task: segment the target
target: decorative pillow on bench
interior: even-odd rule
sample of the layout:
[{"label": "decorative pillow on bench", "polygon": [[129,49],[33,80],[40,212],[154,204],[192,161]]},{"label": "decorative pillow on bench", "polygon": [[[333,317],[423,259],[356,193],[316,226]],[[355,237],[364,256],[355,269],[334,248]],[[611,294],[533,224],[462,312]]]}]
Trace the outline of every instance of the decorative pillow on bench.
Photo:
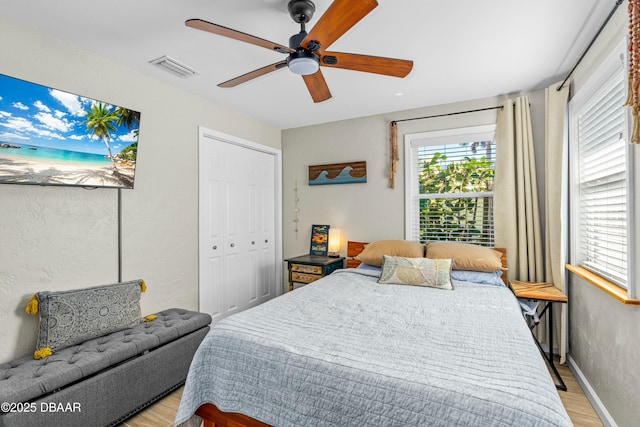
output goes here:
[{"label": "decorative pillow on bench", "polygon": [[140,304],[140,295],[147,288],[142,280],[130,281],[95,287],[74,290],[54,292],[40,292],[36,294],[27,306],[27,314],[40,314],[40,320],[37,345],[37,350],[34,355],[36,359],[47,357],[52,351],[120,330],[128,328],[140,322],[141,313]]}]

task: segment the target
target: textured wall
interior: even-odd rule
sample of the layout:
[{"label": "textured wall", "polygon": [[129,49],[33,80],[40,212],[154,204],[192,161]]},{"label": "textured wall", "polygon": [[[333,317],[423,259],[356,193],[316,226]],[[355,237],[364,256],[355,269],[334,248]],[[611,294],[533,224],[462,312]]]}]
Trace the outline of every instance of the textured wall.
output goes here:
[{"label": "textured wall", "polygon": [[591,284],[575,276],[571,281],[569,308],[570,324],[570,354],[616,424],[620,427],[634,427],[640,425],[640,355],[637,350],[640,339],[640,307],[624,305]]},{"label": "textured wall", "polygon": [[[137,110],[142,113],[135,190],[122,190],[123,232],[123,280],[142,278],[148,283],[148,290],[142,297],[142,310],[145,314],[172,307],[198,309],[198,166],[198,124],[203,126],[280,149],[280,131],[128,69],[104,59],[0,18],[0,73]],[[31,353],[35,346],[37,319],[24,314],[24,305],[36,291],[70,289],[112,283],[118,280],[117,237],[117,190],[9,185],[0,185],[0,324],[0,363]]]}]

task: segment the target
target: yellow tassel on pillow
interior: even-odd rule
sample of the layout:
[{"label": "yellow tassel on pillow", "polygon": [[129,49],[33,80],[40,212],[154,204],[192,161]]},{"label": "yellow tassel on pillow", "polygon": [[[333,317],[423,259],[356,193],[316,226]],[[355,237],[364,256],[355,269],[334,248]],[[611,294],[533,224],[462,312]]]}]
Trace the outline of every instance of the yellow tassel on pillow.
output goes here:
[{"label": "yellow tassel on pillow", "polygon": [[147,286],[144,280],[142,280],[141,283],[141,291],[142,293],[146,292],[147,288]]},{"label": "yellow tassel on pillow", "polygon": [[155,315],[149,315],[144,318],[144,322],[150,322],[156,319],[158,317]]},{"label": "yellow tassel on pillow", "polygon": [[38,313],[39,309],[39,303],[37,298],[35,294],[28,303],[25,309],[26,313],[31,315],[35,315]]},{"label": "yellow tassel on pillow", "polygon": [[53,353],[51,349],[47,347],[36,351],[34,354],[34,359],[39,360],[39,359],[43,359],[52,355]]}]

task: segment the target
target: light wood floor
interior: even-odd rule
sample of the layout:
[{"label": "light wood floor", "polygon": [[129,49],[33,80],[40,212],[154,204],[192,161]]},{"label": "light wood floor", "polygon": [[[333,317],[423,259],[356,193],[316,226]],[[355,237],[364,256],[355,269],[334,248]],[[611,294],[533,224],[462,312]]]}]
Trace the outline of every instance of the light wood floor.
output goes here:
[{"label": "light wood floor", "polygon": [[[560,374],[567,385],[567,392],[558,391],[559,395],[575,427],[604,427],[602,423],[571,372],[566,365],[556,365]],[[183,388],[180,388],[144,411],[131,418],[118,427],[167,427],[172,426],[179,404]]]}]

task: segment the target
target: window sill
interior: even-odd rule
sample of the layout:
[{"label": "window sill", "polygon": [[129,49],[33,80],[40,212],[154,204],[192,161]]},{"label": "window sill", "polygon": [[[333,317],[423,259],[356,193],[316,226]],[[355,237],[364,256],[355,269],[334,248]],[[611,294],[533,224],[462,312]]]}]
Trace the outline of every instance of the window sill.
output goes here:
[{"label": "window sill", "polygon": [[632,305],[640,305],[640,300],[629,298],[626,291],[618,286],[606,280],[594,273],[581,267],[574,266],[566,263],[565,267],[574,274],[599,288],[622,303]]}]

